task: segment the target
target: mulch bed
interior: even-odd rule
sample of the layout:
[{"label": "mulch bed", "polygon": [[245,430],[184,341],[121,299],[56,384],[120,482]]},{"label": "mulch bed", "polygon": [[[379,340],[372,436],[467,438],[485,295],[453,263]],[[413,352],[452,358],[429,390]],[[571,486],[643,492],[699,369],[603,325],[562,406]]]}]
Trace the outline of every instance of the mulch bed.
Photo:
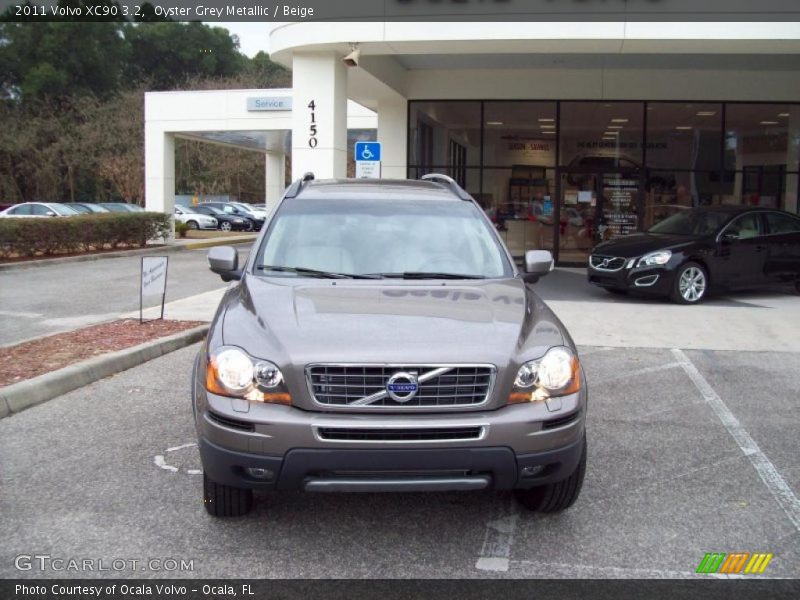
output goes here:
[{"label": "mulch bed", "polygon": [[141,325],[137,319],[125,319],[58,334],[0,349],[0,387],[38,376],[99,355],[128,348],[152,340],[170,335],[205,324],[205,322],[164,320],[147,321]]}]

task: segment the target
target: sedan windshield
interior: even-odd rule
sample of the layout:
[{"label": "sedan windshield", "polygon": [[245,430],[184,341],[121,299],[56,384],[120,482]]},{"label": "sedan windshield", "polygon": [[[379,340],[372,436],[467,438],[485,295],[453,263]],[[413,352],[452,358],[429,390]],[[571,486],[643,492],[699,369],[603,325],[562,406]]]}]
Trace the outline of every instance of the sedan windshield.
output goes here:
[{"label": "sedan windshield", "polygon": [[495,278],[512,276],[512,269],[493,232],[473,203],[461,201],[307,200],[300,199],[284,202],[272,223],[259,251],[256,267],[259,274],[274,276],[309,276],[304,271],[312,270],[329,274],[333,277],[354,276],[425,278]]},{"label": "sedan windshield", "polygon": [[77,210],[65,204],[56,203],[49,204],[53,211],[62,216],[72,216],[80,214]]},{"label": "sedan windshield", "polygon": [[701,236],[715,234],[735,213],[723,210],[712,210],[695,209],[677,213],[656,224],[647,231],[651,233],[655,233],[694,236]]}]

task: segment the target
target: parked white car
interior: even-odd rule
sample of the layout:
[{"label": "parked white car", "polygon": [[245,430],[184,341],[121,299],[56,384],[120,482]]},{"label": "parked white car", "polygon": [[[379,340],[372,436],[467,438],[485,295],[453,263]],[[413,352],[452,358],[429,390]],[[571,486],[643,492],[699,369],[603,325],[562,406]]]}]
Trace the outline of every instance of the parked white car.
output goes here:
[{"label": "parked white car", "polygon": [[64,204],[58,203],[32,202],[28,202],[11,206],[0,213],[0,218],[26,218],[49,217],[66,217],[79,215],[80,213],[74,209]]},{"label": "parked white car", "polygon": [[212,229],[216,230],[218,226],[218,222],[216,218],[206,215],[194,212],[192,212],[190,208],[181,206],[175,206],[175,220],[188,225],[190,229]]}]

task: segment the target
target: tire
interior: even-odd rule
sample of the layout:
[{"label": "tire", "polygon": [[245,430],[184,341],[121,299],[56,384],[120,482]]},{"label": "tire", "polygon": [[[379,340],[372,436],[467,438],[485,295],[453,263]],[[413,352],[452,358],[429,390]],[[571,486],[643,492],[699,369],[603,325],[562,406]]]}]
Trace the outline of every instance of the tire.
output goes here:
[{"label": "tire", "polygon": [[232,230],[232,226],[230,222],[224,221],[219,226],[220,230],[228,232]]},{"label": "tire", "polygon": [[246,226],[246,231],[250,232],[254,230],[254,225],[253,221],[249,220],[248,219]]},{"label": "tire", "polygon": [[530,511],[548,513],[563,511],[572,506],[579,496],[584,481],[587,459],[587,447],[586,438],[584,433],[584,443],[581,458],[574,472],[564,480],[549,484],[525,490],[514,490],[517,501]]},{"label": "tire", "polygon": [[708,275],[706,269],[698,263],[689,261],[683,264],[676,271],[670,295],[671,300],[680,304],[696,304],[702,301],[707,295],[709,284]]},{"label": "tire", "polygon": [[192,220],[191,220],[187,222],[187,227],[188,225],[189,229],[195,230],[199,229],[199,226],[197,222]]},{"label": "tire", "polygon": [[209,515],[216,517],[238,517],[247,514],[253,508],[253,494],[252,490],[241,489],[221,484],[215,483],[204,474],[203,476],[204,494],[204,505]]}]

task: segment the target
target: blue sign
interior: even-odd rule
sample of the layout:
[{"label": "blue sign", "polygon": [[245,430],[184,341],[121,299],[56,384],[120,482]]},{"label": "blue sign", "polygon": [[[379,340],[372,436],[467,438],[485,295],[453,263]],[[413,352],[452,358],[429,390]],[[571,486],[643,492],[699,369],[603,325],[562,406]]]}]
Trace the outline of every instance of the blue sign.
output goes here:
[{"label": "blue sign", "polygon": [[381,161],[381,143],[377,142],[356,142],[355,147],[355,161]]}]

